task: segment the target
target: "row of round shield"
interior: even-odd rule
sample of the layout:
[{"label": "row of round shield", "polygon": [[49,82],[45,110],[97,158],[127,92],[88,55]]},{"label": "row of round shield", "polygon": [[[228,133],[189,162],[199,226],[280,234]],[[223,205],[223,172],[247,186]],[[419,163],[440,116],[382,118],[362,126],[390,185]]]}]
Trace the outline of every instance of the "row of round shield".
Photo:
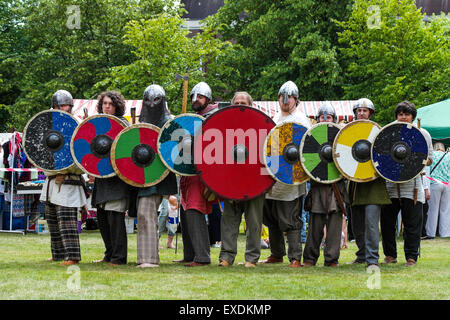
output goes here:
[{"label": "row of round shield", "polygon": [[[156,184],[166,177],[170,170],[182,176],[199,175],[200,179],[214,192],[224,198],[238,200],[250,199],[259,196],[270,188],[275,182],[267,172],[260,158],[265,137],[275,124],[265,113],[253,108],[240,106],[221,109],[207,119],[195,114],[185,114],[174,117],[161,128],[145,123],[128,126],[116,117],[102,114],[89,117],[80,123],[69,113],[57,110],[46,110],[35,115],[28,123],[24,131],[24,149],[31,163],[41,169],[50,173],[64,173],[74,167],[78,167],[91,176],[105,178],[116,175],[128,184],[139,187],[146,187]],[[233,133],[233,140],[225,145],[221,139],[227,136],[230,129]],[[211,140],[209,136],[212,132],[217,134],[217,141]],[[254,137],[246,137],[249,131],[255,132]]]},{"label": "row of round shield", "polygon": [[382,128],[374,122],[367,120],[357,120],[343,127],[333,123],[319,123],[313,126],[309,130],[297,123],[287,123],[276,126],[267,137],[265,145],[265,162],[269,172],[277,181],[287,184],[300,184],[310,178],[320,183],[331,184],[344,178],[356,182],[369,182],[380,176],[389,181],[397,183],[405,182],[415,178],[423,169],[427,161],[428,146],[425,138],[419,129],[412,124],[399,122],[394,122]]},{"label": "row of round shield", "polygon": [[101,115],[91,116],[80,123],[68,113],[56,110],[43,111],[31,118],[24,131],[24,148],[30,161],[38,168],[51,172],[61,172],[76,165],[89,175],[102,178],[118,175],[122,180],[134,186],[143,187],[154,185],[166,177],[170,170],[182,176],[198,175],[208,188],[223,198],[237,200],[244,200],[256,197],[268,190],[277,181],[292,185],[300,184],[310,178],[321,183],[333,183],[345,177],[352,181],[363,182],[373,180],[379,175],[390,181],[401,182],[414,178],[422,170],[427,157],[427,143],[420,131],[413,125],[402,123],[393,123],[381,129],[376,123],[363,120],[355,121],[342,128],[332,123],[318,123],[308,130],[298,123],[285,123],[277,126],[266,114],[254,108],[234,106],[221,109],[206,119],[196,114],[185,114],[174,117],[160,129],[150,124],[139,124],[128,126],[115,116]]}]

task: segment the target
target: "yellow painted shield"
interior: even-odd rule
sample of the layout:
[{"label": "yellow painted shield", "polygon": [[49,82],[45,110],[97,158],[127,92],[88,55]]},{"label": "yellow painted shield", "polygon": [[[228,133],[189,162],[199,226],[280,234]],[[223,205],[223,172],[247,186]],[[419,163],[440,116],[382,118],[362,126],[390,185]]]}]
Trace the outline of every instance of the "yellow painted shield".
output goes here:
[{"label": "yellow painted shield", "polygon": [[358,120],[350,123],[340,130],[334,141],[333,148],[333,154],[334,162],[339,171],[348,179],[357,182],[367,182],[376,179],[378,175],[371,159],[371,147],[374,140],[381,128],[378,124],[369,120]]},{"label": "yellow painted shield", "polygon": [[305,172],[301,164],[299,150],[302,137],[307,132],[307,128],[296,122],[287,122],[278,125],[272,129],[266,137],[264,150],[265,152],[264,163],[270,175],[276,180],[282,183],[290,185],[299,185],[309,180],[309,176]]}]

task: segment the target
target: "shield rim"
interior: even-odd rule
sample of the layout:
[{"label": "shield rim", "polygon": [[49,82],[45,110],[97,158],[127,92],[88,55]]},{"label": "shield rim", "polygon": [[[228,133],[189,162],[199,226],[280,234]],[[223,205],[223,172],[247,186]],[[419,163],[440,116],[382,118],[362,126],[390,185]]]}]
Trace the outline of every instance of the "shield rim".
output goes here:
[{"label": "shield rim", "polygon": [[[321,180],[313,176],[306,168],[304,164],[305,160],[303,157],[303,151],[305,140],[308,135],[311,135],[311,132],[317,127],[326,125],[329,126],[333,126],[339,129],[338,134],[342,127],[337,124],[333,122],[320,122],[315,124],[303,135],[300,146],[300,157],[302,165],[305,171],[310,178],[316,182],[324,184],[331,184],[339,181],[343,179],[344,177],[340,171],[338,170],[340,174],[340,177],[336,179],[332,180]],[[332,162],[336,165],[334,161],[334,157]]]},{"label": "shield rim", "polygon": [[[296,186],[301,185],[305,183],[310,180],[310,178],[307,174],[306,177],[300,182],[298,182],[291,184],[281,181],[272,171],[267,164],[267,145],[269,138],[274,131],[280,127],[281,127],[287,124],[296,124],[306,129],[305,135],[307,131],[309,129],[297,121],[288,121],[279,124],[272,128],[266,137],[265,141],[264,142],[264,156],[263,161],[266,168],[269,173],[276,181],[289,186]],[[300,156],[299,162],[304,172],[306,173],[303,166],[301,161],[301,157]],[[300,150],[300,145],[299,148]]]},{"label": "shield rim", "polygon": [[70,165],[66,167],[57,170],[49,169],[45,169],[37,165],[32,159],[29,155],[26,149],[26,139],[28,127],[31,122],[37,117],[42,114],[47,113],[59,112],[70,116],[77,124],[77,126],[79,125],[79,121],[70,113],[65,111],[54,109],[47,109],[49,110],[44,110],[39,112],[32,117],[27,123],[24,128],[22,136],[23,145],[23,149],[27,158],[33,166],[45,172],[52,173],[58,173],[63,174],[76,167],[78,167],[75,162],[72,155],[71,155],[73,163]]},{"label": "shield rim", "polygon": [[[247,201],[258,197],[268,192],[272,188],[276,181],[272,177],[272,183],[263,191],[257,195],[252,197],[235,199],[236,198],[231,198],[215,191],[206,183],[202,176],[201,172],[198,168],[194,158],[194,164],[198,175],[203,184],[209,188],[212,192],[221,198],[226,200],[237,201]],[[215,112],[208,117],[203,121],[202,128],[210,119],[218,114],[226,111],[232,108],[242,108],[247,109],[258,112],[264,115],[268,119],[276,126],[276,124],[270,116],[263,112],[258,109],[252,107],[240,105],[231,105],[220,109]],[[196,142],[198,136],[197,134],[194,140]],[[195,158],[195,151],[194,156]]]},{"label": "shield rim", "polygon": [[[148,187],[155,185],[162,181],[169,174],[170,170],[166,167],[166,169],[161,175],[158,179],[152,182],[141,184],[135,182],[122,175],[118,169],[115,162],[115,151],[117,143],[122,134],[130,130],[137,128],[145,128],[153,130],[158,132],[159,135],[160,128],[152,124],[146,123],[139,123],[127,127],[122,130],[115,138],[111,147],[110,157],[113,168],[119,178],[126,183],[133,186],[141,188]],[[160,157],[159,156],[158,152],[155,153]]]},{"label": "shield rim", "polygon": [[[421,131],[418,127],[418,126],[413,123],[403,122],[396,120],[384,126],[375,137],[371,147],[371,160],[378,174],[384,179],[390,182],[395,183],[405,183],[410,181],[416,178],[422,172],[426,165],[427,164],[423,164],[423,166],[421,170],[412,178],[408,180],[396,181],[387,178],[381,174],[378,170],[373,158],[373,148],[376,140],[382,131],[391,126],[398,125],[405,125],[413,127],[418,130],[427,144],[428,147],[428,143],[425,137]],[[427,153],[427,157],[428,159],[428,155]]]},{"label": "shield rim", "polygon": [[[91,176],[98,178],[106,178],[113,177],[117,175],[115,171],[112,173],[103,176],[92,173],[85,169],[79,162],[75,156],[75,152],[73,146],[74,139],[79,129],[84,124],[90,120],[101,117],[108,118],[114,120],[119,123],[122,127],[122,130],[127,127],[119,118],[113,115],[103,114],[97,114],[88,117],[81,122],[74,131],[71,138],[70,144],[70,148],[72,156],[73,159],[77,166],[85,173]],[[109,158],[110,158],[111,161],[111,155]],[[112,150],[112,146],[111,144],[111,148]]]},{"label": "shield rim", "polygon": [[[370,123],[375,126],[380,130],[383,128],[377,123],[371,120],[365,119],[361,119],[359,120],[355,120],[349,123],[340,130],[336,136],[333,145],[333,160],[340,173],[347,179],[354,182],[360,182],[360,183],[372,181],[376,179],[380,176],[376,170],[375,171],[375,175],[369,178],[363,179],[352,177],[344,172],[340,166],[337,160],[340,156],[336,151],[337,143],[338,138],[340,137],[342,133],[346,128],[350,127],[359,123]],[[375,168],[371,157],[370,161],[371,161],[372,166]],[[371,147],[372,149],[373,142],[371,143]]]},{"label": "shield rim", "polygon": [[[202,120],[202,124],[205,119],[206,118],[198,114],[192,113],[183,113],[185,114],[181,114],[177,115],[165,123],[161,129],[158,135],[157,142],[157,151],[163,164],[171,171],[176,174],[182,176],[195,176],[198,174],[189,174],[180,172],[169,166],[166,161],[162,156],[160,151],[161,145],[160,139],[163,133],[163,131],[169,127],[172,121],[173,121],[184,116],[189,116],[198,118]],[[194,136],[194,142],[195,140],[195,134]],[[196,170],[195,166],[194,164],[194,167]]]}]

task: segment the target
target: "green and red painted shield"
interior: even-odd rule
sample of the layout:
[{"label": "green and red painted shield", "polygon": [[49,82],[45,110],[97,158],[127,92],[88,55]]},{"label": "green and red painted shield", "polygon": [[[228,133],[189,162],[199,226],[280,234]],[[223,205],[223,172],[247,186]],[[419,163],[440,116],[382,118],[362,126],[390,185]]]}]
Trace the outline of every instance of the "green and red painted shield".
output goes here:
[{"label": "green and red painted shield", "polygon": [[333,145],[335,138],[341,128],[336,124],[327,122],[323,122],[315,125],[308,130],[303,137],[300,148],[301,161],[306,173],[310,176],[310,178],[320,183],[330,184],[338,181],[344,177],[341,174],[334,163],[332,154],[333,150]]},{"label": "green and red painted shield", "polygon": [[146,187],[154,185],[160,182],[169,174],[169,170],[165,166],[161,160],[157,150],[157,141],[160,129],[153,125],[144,123],[130,126],[121,131],[114,141],[111,150],[111,162],[115,172],[122,180],[131,185],[139,187]]}]

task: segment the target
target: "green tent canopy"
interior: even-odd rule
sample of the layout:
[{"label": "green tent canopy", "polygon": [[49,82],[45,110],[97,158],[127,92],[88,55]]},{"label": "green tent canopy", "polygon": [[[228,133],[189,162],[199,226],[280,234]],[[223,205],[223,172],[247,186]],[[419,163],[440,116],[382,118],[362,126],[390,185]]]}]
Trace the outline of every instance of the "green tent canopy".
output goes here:
[{"label": "green tent canopy", "polygon": [[417,110],[417,118],[421,118],[421,127],[425,128],[430,134],[434,142],[435,141],[439,141],[444,143],[446,147],[450,147],[450,99],[449,99],[430,105],[422,107]]}]

